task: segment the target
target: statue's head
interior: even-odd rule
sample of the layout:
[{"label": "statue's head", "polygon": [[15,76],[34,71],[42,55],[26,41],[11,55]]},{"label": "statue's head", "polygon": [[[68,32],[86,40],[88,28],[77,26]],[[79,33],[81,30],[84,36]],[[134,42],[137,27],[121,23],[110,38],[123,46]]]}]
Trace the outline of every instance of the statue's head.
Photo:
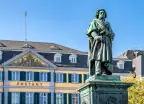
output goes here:
[{"label": "statue's head", "polygon": [[99,9],[96,13],[96,18],[99,19],[105,19],[107,16],[107,14],[105,10],[103,9]]}]

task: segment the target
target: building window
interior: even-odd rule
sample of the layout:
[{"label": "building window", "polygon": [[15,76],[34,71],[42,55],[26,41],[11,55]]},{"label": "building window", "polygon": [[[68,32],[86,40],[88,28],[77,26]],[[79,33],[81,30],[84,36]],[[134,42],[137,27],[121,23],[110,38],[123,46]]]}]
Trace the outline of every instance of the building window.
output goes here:
[{"label": "building window", "polygon": [[33,97],[34,93],[30,92],[26,92],[26,104],[34,104],[34,100]]},{"label": "building window", "polygon": [[69,59],[71,63],[77,63],[77,55],[73,54],[69,56]]},{"label": "building window", "polygon": [[48,96],[47,98],[48,94],[46,93],[40,93],[40,102],[38,103],[43,104],[47,104],[48,102],[48,98],[47,100]]},{"label": "building window", "polygon": [[63,104],[63,94],[61,93],[56,93],[56,104]]},{"label": "building window", "polygon": [[63,82],[63,73],[56,73],[56,82]]},{"label": "building window", "polygon": [[12,80],[17,81],[21,80],[20,79],[20,72],[18,71],[12,71]]},{"label": "building window", "polygon": [[120,69],[124,69],[124,61],[121,61],[117,62],[117,67]]},{"label": "building window", "polygon": [[2,91],[0,94],[0,104],[2,104]]},{"label": "building window", "polygon": [[73,83],[78,83],[79,81],[79,74],[72,74],[72,78],[71,76],[72,80],[71,78],[72,82]]},{"label": "building window", "polygon": [[40,72],[40,81],[42,81],[46,82],[47,80],[47,73],[45,72]]},{"label": "building window", "polygon": [[12,99],[12,103],[10,104],[20,104],[20,93],[18,92],[12,92],[12,97],[11,95]]},{"label": "building window", "polygon": [[1,70],[0,72],[0,81],[2,81],[2,78],[3,74],[2,76],[3,72]]},{"label": "building window", "polygon": [[32,72],[26,72],[26,81],[34,81],[34,73]]},{"label": "building window", "polygon": [[3,53],[4,52],[0,51],[0,60],[2,60]]},{"label": "building window", "polygon": [[58,53],[54,55],[54,62],[59,63],[61,63],[61,57],[62,55]]},{"label": "building window", "polygon": [[78,104],[78,102],[79,94],[72,94],[72,104]]}]

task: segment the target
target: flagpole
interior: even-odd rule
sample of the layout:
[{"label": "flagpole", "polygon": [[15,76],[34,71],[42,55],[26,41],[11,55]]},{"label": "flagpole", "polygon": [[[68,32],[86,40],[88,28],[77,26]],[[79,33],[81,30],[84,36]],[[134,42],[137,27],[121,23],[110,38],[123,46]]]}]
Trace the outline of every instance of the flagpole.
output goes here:
[{"label": "flagpole", "polygon": [[27,17],[26,19],[27,15],[27,11],[25,11],[25,42],[27,42]]}]

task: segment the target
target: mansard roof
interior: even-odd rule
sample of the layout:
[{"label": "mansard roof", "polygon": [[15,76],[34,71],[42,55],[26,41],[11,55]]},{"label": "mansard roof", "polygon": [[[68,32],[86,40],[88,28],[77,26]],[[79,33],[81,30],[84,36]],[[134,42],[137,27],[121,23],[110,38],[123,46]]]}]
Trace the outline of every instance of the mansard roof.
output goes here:
[{"label": "mansard roof", "polygon": [[[26,41],[28,42],[23,41],[7,40],[0,40],[0,43],[5,45],[7,47],[0,47],[0,50],[22,50],[22,51],[27,49],[29,47],[30,48],[34,50],[34,51],[47,53],[48,52],[52,52],[67,53],[81,54],[85,54],[86,56],[87,52],[84,52],[74,49],[64,46],[54,43],[42,42],[38,42]],[[27,48],[24,48],[24,46],[27,47]]]}]

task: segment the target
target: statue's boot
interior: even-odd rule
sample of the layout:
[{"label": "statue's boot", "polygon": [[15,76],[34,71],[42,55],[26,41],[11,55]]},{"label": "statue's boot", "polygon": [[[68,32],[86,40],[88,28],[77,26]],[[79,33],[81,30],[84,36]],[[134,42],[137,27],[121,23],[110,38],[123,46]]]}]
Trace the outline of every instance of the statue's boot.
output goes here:
[{"label": "statue's boot", "polygon": [[112,75],[112,72],[107,69],[108,68],[104,68],[105,72],[103,72],[107,74],[105,75]]},{"label": "statue's boot", "polygon": [[104,63],[102,63],[103,70],[103,74],[110,75],[112,75],[112,71],[111,73],[110,69],[108,69],[109,67],[104,65]]}]

